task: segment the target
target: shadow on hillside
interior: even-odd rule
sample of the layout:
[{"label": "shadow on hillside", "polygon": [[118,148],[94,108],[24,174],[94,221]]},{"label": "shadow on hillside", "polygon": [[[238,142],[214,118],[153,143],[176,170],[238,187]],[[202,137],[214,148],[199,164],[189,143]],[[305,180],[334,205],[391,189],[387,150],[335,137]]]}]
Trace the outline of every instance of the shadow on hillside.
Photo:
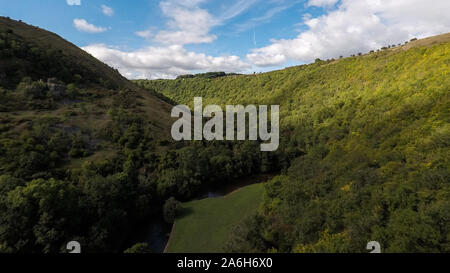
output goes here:
[{"label": "shadow on hillside", "polygon": [[184,207],[180,208],[177,212],[177,216],[178,220],[179,218],[183,218],[193,213],[193,212],[192,208],[189,208]]}]

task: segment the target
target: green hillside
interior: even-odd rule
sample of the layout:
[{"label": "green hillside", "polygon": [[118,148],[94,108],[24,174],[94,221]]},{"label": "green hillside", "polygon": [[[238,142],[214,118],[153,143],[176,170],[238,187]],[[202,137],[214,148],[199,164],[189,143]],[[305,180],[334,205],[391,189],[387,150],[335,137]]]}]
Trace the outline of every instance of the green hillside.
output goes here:
[{"label": "green hillside", "polygon": [[170,114],[171,105],[141,89],[123,77],[116,71],[57,35],[12,19],[0,17],[0,252],[65,252],[65,245],[68,241],[76,239],[83,243],[84,252],[118,252],[131,245],[130,235],[137,225],[150,215],[158,212],[162,197],[150,197],[150,187],[137,183],[138,170],[169,148],[160,144],[167,141],[171,123]]},{"label": "green hillside", "polygon": [[193,105],[193,96],[202,96],[205,104],[280,104],[281,140],[284,154],[293,151],[298,155],[284,175],[275,179],[267,185],[264,207],[253,221],[244,222],[237,233],[230,234],[228,245],[229,251],[332,252],[365,252],[367,242],[375,240],[380,242],[384,252],[450,252],[450,110],[450,33],[422,40],[414,41],[403,46],[382,50],[359,56],[327,61],[318,60],[313,64],[293,67],[279,71],[252,75],[237,75],[210,79],[183,77],[175,80],[135,81],[141,86],[160,93],[181,104]]},{"label": "green hillside", "polygon": [[201,142],[175,143],[169,138],[172,121],[170,100],[159,93],[149,92],[122,77],[119,73],[57,35],[12,19],[0,17],[0,253],[52,253],[67,252],[66,244],[73,239],[80,242],[84,253],[136,251],[149,251],[143,241],[146,237],[136,235],[144,226],[163,217],[163,205],[172,197],[187,202],[208,187],[259,173],[277,171],[281,164],[288,165],[287,160],[261,154],[258,143],[247,142],[231,143],[215,143]]},{"label": "green hillside", "polygon": [[[101,62],[79,48],[55,34],[31,25],[0,16],[0,96],[1,102],[0,111],[7,112],[22,111],[19,116],[33,116],[37,113],[26,111],[35,110],[39,112],[56,110],[59,115],[63,114],[75,116],[73,109],[80,105],[87,109],[96,107],[96,114],[88,113],[89,119],[95,119],[95,116],[100,116],[100,121],[105,119],[101,114],[105,114],[108,107],[124,104],[135,112],[146,112],[149,120],[159,129],[160,133],[167,133],[170,127],[170,105],[159,99],[144,92],[122,76],[118,71]],[[95,127],[99,124],[89,124],[88,126]]]},{"label": "green hillside", "polygon": [[[199,236],[189,232],[201,223],[211,239],[218,233],[218,241],[198,241],[197,249],[203,245],[212,251],[251,252],[364,252],[368,241],[380,241],[383,252],[450,252],[450,123],[449,78],[450,34],[411,42],[405,45],[354,57],[323,61],[273,72],[251,75],[226,74],[221,72],[182,76],[175,80],[140,81],[130,82],[113,69],[57,35],[12,19],[0,17],[0,253],[65,253],[67,241],[80,241],[84,253],[150,251],[137,234],[138,229],[163,216],[169,222],[175,217],[177,200],[187,203],[209,187],[224,186],[257,174],[283,173],[266,184],[261,203],[256,193],[242,205],[253,211],[258,207],[257,214],[236,224],[237,217],[226,223],[226,229],[214,227],[214,219],[203,213],[186,215],[186,224],[175,228],[183,231],[174,246]],[[194,96],[202,96],[205,104],[279,104],[281,113],[280,149],[272,153],[261,152],[259,143],[254,141],[221,142],[217,141],[173,142],[170,137],[172,102],[192,105]],[[216,207],[217,213],[229,213],[237,204],[227,205],[225,201]]]}]

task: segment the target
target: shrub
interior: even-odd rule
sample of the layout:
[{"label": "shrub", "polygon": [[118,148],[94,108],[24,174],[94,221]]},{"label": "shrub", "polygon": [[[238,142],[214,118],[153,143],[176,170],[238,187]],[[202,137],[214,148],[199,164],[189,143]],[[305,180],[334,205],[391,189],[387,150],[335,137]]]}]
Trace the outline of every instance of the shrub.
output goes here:
[{"label": "shrub", "polygon": [[165,203],[163,208],[163,212],[164,220],[168,223],[173,223],[175,220],[177,211],[178,211],[181,205],[182,204],[173,197],[170,197]]},{"label": "shrub", "polygon": [[42,81],[38,81],[32,82],[30,78],[29,79],[28,77],[23,79],[21,83],[17,86],[16,90],[21,93],[28,97],[35,99],[43,98],[45,95],[46,84]]},{"label": "shrub", "polygon": [[72,83],[67,85],[67,93],[68,97],[74,99],[79,95],[79,91],[75,84]]}]

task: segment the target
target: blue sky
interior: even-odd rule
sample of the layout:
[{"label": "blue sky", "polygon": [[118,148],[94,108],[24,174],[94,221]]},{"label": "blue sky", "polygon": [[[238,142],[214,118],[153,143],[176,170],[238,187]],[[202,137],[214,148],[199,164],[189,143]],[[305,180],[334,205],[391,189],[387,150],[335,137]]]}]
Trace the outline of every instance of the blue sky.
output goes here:
[{"label": "blue sky", "polygon": [[247,73],[266,71],[309,62],[316,58],[329,58],[369,51],[385,45],[403,42],[413,37],[424,37],[450,31],[450,17],[444,12],[450,10],[450,1],[444,0],[427,1],[423,0],[262,0],[135,0],[131,1],[115,0],[0,0],[0,15],[12,17],[54,32],[82,48],[101,60],[119,69],[128,78],[172,78],[182,74],[209,71],[221,71]]}]

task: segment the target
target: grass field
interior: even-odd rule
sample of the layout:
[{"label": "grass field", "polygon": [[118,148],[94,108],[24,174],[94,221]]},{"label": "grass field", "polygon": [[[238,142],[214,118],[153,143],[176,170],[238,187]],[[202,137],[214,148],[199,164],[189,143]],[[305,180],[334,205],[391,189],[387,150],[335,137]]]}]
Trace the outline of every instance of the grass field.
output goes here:
[{"label": "grass field", "polygon": [[264,184],[255,184],[240,189],[226,196],[219,198],[211,198],[183,203],[180,215],[176,221],[166,252],[171,253],[212,253],[223,252],[223,247],[228,237],[230,227],[237,223],[246,216],[255,212],[261,202],[264,188]]}]

